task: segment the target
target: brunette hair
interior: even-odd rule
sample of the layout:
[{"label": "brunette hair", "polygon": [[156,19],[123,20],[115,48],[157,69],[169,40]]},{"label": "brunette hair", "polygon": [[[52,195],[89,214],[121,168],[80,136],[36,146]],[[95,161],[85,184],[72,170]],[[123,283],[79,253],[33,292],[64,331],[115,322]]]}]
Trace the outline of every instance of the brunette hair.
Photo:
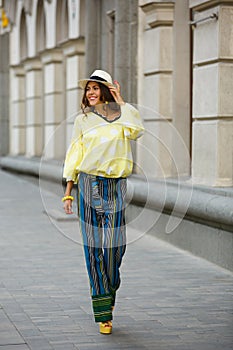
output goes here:
[{"label": "brunette hair", "polygon": [[[116,102],[109,89],[107,86],[99,82],[96,83],[99,85],[101,91],[101,95],[100,100],[104,103],[102,104],[106,104],[106,107],[115,112],[115,111],[119,111],[120,113],[120,105]],[[90,106],[88,100],[86,96],[87,89],[89,82],[90,81],[88,81],[84,90],[81,106],[83,112],[85,115],[88,111],[92,111],[93,107]]]}]

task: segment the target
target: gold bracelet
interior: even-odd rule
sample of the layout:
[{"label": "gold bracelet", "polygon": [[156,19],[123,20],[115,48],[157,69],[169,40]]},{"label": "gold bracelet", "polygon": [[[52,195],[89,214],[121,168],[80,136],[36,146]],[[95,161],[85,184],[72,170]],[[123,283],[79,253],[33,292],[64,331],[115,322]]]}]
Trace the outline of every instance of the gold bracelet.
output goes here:
[{"label": "gold bracelet", "polygon": [[65,196],[62,198],[62,202],[66,201],[67,200],[72,200],[73,202],[74,198],[73,196]]}]

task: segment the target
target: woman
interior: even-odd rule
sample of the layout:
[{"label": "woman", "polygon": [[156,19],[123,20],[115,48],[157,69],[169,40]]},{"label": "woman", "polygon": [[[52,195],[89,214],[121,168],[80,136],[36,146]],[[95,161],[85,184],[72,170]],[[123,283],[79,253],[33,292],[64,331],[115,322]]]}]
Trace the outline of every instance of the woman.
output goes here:
[{"label": "woman", "polygon": [[72,214],[72,199],[71,192],[74,182],[78,182],[78,208],[80,225],[84,246],[85,260],[90,281],[93,310],[95,321],[100,323],[100,333],[109,335],[112,331],[112,314],[115,303],[116,292],[120,285],[120,274],[119,270],[126,247],[125,213],[126,179],[131,173],[133,165],[130,140],[138,138],[144,131],[138,111],[130,105],[124,102],[121,96],[119,84],[115,81],[113,85],[111,76],[107,72],[100,70],[95,70],[89,79],[79,81],[79,86],[84,89],[82,104],[83,113],[77,116],[74,124],[72,141],[66,155],[63,175],[67,182],[65,194],[63,198],[65,213]]}]

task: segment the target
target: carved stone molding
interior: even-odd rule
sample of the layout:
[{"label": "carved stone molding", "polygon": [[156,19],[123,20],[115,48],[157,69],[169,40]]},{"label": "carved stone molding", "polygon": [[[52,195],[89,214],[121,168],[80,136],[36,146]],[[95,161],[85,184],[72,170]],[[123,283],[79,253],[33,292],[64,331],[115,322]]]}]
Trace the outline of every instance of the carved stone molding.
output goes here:
[{"label": "carved stone molding", "polygon": [[146,15],[146,23],[152,28],[159,26],[172,26],[174,21],[174,6],[175,6],[173,1],[167,2],[158,2],[154,1],[145,4],[141,6],[141,7],[143,11]]},{"label": "carved stone molding", "polygon": [[85,51],[85,44],[84,37],[80,37],[76,39],[70,39],[69,41],[65,42],[59,46],[62,49],[65,56],[84,55]]},{"label": "carved stone molding", "polygon": [[54,49],[48,49],[44,51],[40,54],[41,60],[43,64],[57,63],[61,63],[63,60],[63,54],[62,50],[56,48]]},{"label": "carved stone molding", "polygon": [[42,69],[42,65],[41,61],[39,57],[35,57],[33,58],[29,58],[27,59],[23,62],[25,71],[29,72],[30,71],[40,70]]},{"label": "carved stone molding", "polygon": [[15,76],[25,76],[25,70],[23,65],[21,64],[19,65],[11,65],[11,67],[14,71]]},{"label": "carved stone molding", "polygon": [[232,5],[233,7],[233,1],[231,0],[189,0],[189,7],[194,10],[197,11],[203,11],[210,8],[215,7],[219,5]]}]

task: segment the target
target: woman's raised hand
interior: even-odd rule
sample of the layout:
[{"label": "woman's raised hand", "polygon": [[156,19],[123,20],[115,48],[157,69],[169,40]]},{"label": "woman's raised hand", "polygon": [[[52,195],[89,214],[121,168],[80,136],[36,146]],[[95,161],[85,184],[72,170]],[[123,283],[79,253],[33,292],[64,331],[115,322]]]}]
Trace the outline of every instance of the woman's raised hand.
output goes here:
[{"label": "woman's raised hand", "polygon": [[109,86],[109,89],[116,102],[119,104],[123,104],[125,103],[120,93],[120,86],[119,81],[118,83],[115,79],[114,84],[114,85]]}]

